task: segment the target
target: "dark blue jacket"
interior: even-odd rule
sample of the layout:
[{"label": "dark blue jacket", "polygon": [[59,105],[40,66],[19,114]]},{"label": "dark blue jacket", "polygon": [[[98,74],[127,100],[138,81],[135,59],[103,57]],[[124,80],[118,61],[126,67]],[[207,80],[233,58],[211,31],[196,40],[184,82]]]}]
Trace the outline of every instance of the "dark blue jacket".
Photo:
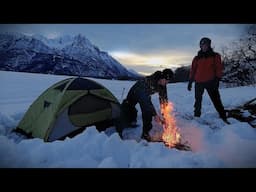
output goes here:
[{"label": "dark blue jacket", "polygon": [[159,94],[159,100],[160,104],[164,103],[168,101],[167,93],[167,89],[166,86],[162,86],[158,84],[157,83],[160,77],[156,74],[159,72],[155,72],[155,73],[142,79],[137,81],[131,88],[128,94],[127,98],[131,104],[136,105],[139,101],[140,105],[144,105],[143,109],[145,109],[149,112],[154,116],[157,114],[153,104],[152,105],[151,96],[152,94],[157,93]]}]

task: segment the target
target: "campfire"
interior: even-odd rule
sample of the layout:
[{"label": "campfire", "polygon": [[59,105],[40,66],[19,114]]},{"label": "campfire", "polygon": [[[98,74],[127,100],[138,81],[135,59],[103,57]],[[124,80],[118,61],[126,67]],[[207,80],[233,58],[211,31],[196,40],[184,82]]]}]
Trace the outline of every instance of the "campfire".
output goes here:
[{"label": "campfire", "polygon": [[169,102],[168,103],[162,104],[161,105],[161,111],[163,118],[163,123],[162,121],[163,129],[162,139],[166,146],[170,148],[175,148],[181,150],[192,151],[191,147],[188,144],[187,146],[187,142],[183,143],[181,143],[181,135],[179,132],[179,130],[176,124],[176,121],[173,115],[172,116],[173,108],[173,103]]},{"label": "campfire", "polygon": [[177,149],[177,146],[181,146],[181,135],[177,126],[176,123],[174,116],[172,115],[173,109],[173,105],[171,102],[167,102],[169,103],[161,104],[161,111],[163,118],[163,130],[162,139],[166,146],[170,148],[176,147]]}]

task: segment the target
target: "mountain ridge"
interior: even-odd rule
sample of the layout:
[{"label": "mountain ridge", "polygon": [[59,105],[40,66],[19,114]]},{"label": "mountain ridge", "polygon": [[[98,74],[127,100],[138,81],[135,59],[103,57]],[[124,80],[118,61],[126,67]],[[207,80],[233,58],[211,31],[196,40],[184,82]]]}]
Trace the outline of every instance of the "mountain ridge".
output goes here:
[{"label": "mountain ridge", "polygon": [[91,77],[113,79],[139,79],[141,76],[127,69],[119,62],[106,52],[101,50],[88,39],[84,36],[80,34],[73,36],[64,36],[52,39],[47,38],[41,35],[32,35],[32,36],[16,33],[0,33],[0,58],[2,58],[0,62],[0,70],[9,71],[31,72],[47,74],[66,75]]}]

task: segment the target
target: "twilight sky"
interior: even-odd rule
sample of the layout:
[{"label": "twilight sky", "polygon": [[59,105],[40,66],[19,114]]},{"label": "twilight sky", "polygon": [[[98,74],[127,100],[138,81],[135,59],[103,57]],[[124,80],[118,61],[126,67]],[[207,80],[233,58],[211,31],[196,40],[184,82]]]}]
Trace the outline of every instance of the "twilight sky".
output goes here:
[{"label": "twilight sky", "polygon": [[246,24],[0,24],[0,32],[17,32],[30,35],[35,34],[43,35],[49,38],[53,38],[65,35],[69,35],[73,36],[79,34],[86,36],[91,42],[102,50],[107,52],[127,68],[132,69],[143,74],[150,74],[157,70],[161,70],[164,68],[174,68],[184,65],[190,65],[192,60],[199,48],[199,40],[205,36],[212,39],[212,46],[214,50],[221,53],[221,48],[240,38],[243,34],[243,30]]}]

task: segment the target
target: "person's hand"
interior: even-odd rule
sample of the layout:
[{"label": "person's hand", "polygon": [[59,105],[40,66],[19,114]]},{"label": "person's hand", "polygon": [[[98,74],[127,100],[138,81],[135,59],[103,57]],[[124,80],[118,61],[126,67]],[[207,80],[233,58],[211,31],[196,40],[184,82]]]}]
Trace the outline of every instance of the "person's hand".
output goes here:
[{"label": "person's hand", "polygon": [[167,100],[161,103],[161,107],[166,108],[169,104]]},{"label": "person's hand", "polygon": [[159,115],[155,115],[154,118],[154,120],[158,123],[162,123],[163,121]]},{"label": "person's hand", "polygon": [[191,91],[192,87],[192,81],[190,79],[187,87],[188,92],[189,91]]}]

